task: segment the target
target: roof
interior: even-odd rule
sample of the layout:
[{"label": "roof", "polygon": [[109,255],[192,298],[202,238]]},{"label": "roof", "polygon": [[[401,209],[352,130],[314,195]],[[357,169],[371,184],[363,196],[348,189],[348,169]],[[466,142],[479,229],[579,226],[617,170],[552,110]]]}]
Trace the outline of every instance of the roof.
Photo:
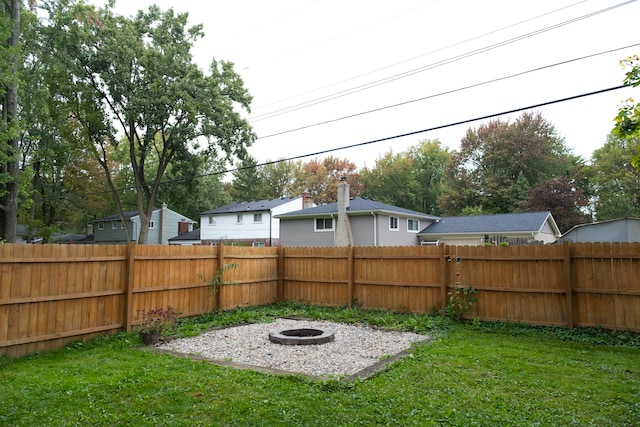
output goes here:
[{"label": "roof", "polygon": [[177,241],[199,241],[201,240],[200,233],[201,229],[194,229],[194,230],[184,233],[178,235],[167,240],[172,241],[174,242]]},{"label": "roof", "polygon": [[[109,221],[120,220],[120,218],[119,214],[114,214],[101,218],[96,219],[92,222]],[[123,213],[124,217],[125,220],[138,216],[139,216],[139,211],[135,210],[137,211],[131,211],[125,212]]]},{"label": "roof", "polygon": [[[359,197],[350,198],[349,206],[347,209],[347,213],[352,215],[360,213],[370,214],[372,212],[380,213],[399,214],[408,216],[436,220],[440,218],[434,216],[376,201],[376,200]],[[338,202],[327,204],[305,209],[277,215],[276,218],[285,219],[290,219],[304,217],[323,215],[338,214]]]},{"label": "roof", "polygon": [[296,197],[265,200],[246,201],[230,204],[206,211],[199,215],[223,214],[258,211],[267,211],[284,204],[302,198],[299,196]]},{"label": "roof", "polygon": [[443,217],[440,221],[430,224],[417,235],[466,234],[506,233],[531,232],[539,232],[547,221],[551,219],[552,225],[557,234],[560,234],[549,210],[540,212],[514,213],[472,216],[463,216]]},{"label": "roof", "polygon": [[[111,215],[96,219],[91,222],[115,221],[120,221],[120,217],[118,213]],[[134,210],[136,211],[131,211],[123,212],[124,217],[125,221],[139,216],[139,210]],[[189,218],[184,217],[183,220],[186,222],[195,223],[197,222]],[[179,213],[167,208],[167,211],[173,212],[179,216],[183,215]],[[153,213],[162,209],[160,208],[154,208]]]}]

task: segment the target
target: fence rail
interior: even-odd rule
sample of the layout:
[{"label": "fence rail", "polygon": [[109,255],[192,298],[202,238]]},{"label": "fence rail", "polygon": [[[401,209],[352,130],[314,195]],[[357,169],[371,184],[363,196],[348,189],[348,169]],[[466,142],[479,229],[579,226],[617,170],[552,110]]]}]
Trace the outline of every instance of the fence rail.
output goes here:
[{"label": "fence rail", "polygon": [[[424,313],[442,309],[447,304],[449,292],[456,287],[471,286],[477,290],[477,301],[464,317],[545,325],[599,327],[640,331],[640,243],[570,244],[544,246],[482,247],[445,246],[425,247],[260,248],[215,246],[107,245],[0,245],[0,355],[20,356],[31,352],[57,348],[71,341],[134,328],[140,321],[142,312],[155,308],[171,306],[183,316],[193,316],[215,309],[226,310],[241,306],[264,305],[284,300],[334,306],[357,305],[366,308]],[[215,294],[210,291],[211,281],[219,270],[224,271],[223,280],[227,285]]]}]

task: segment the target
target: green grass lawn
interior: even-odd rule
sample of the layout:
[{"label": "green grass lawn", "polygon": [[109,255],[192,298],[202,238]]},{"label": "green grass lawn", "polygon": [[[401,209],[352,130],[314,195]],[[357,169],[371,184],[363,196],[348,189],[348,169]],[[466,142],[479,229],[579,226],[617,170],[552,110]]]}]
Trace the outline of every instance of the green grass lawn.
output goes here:
[{"label": "green grass lawn", "polygon": [[179,322],[179,335],[192,335],[203,329],[216,325],[270,320],[278,316],[293,315],[347,322],[366,322],[381,326],[427,334],[437,337],[431,343],[416,347],[414,352],[367,380],[352,382],[309,380],[302,376],[282,376],[218,366],[204,362],[160,354],[140,348],[136,334],[123,334],[70,345],[65,349],[12,360],[0,358],[0,426],[333,426],[383,425],[408,426],[450,425],[461,426],[640,426],[640,336],[627,333],[608,333],[596,330],[574,330],[479,322],[457,323],[430,316],[282,304],[268,307],[236,310]]}]

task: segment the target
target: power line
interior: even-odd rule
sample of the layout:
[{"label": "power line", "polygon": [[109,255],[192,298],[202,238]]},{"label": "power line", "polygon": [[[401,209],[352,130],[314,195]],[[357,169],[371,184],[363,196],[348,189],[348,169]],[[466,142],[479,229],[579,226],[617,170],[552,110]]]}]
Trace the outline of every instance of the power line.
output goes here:
[{"label": "power line", "polygon": [[[189,178],[167,180],[159,183],[159,185],[164,185],[212,176],[222,175],[242,170],[250,169],[273,164],[301,159],[320,155],[338,151],[411,136],[433,131],[497,117],[518,112],[574,100],[630,87],[629,86],[622,85],[613,87],[540,103],[489,114],[446,124],[400,134],[334,148],[296,156],[260,163],[254,165],[232,168],[221,171],[199,175]],[[105,191],[80,194],[79,196],[84,197],[94,195],[105,194],[134,189],[134,186]]]},{"label": "power line", "polygon": [[629,0],[627,1],[556,24],[515,37],[477,49],[443,60],[401,73],[348,89],[308,101],[260,115],[256,116],[249,121],[255,122],[264,120],[323,103],[369,89],[404,78],[465,59],[486,52],[559,28],[615,9],[637,1],[635,0]]},{"label": "power line", "polygon": [[264,136],[260,136],[256,139],[265,139],[314,127],[344,120],[405,105],[441,96],[458,92],[492,83],[497,82],[543,70],[602,55],[640,45],[640,43],[630,45],[592,54],[540,67],[493,79],[438,93],[411,100],[401,102],[357,113],[307,125],[283,131],[278,132]]},{"label": "power line", "polygon": [[[472,41],[478,40],[487,36],[498,33],[507,29],[515,27],[572,7],[585,2],[587,0],[582,0],[573,4],[539,15],[535,16],[495,30],[454,43],[438,49],[433,50],[423,54],[373,70],[333,83],[295,95],[282,99],[252,108],[256,110],[297,98],[328,88],[373,74],[406,63],[458,46],[465,44]],[[272,113],[263,113],[267,115]]]}]

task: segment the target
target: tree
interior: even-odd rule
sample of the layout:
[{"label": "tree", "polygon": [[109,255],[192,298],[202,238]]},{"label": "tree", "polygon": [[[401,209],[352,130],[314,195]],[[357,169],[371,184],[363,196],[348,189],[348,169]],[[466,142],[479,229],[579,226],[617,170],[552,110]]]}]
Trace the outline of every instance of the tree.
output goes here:
[{"label": "tree", "polygon": [[337,201],[337,187],[338,183],[342,177],[346,177],[347,181],[350,185],[350,195],[354,196],[360,193],[362,187],[360,176],[357,172],[357,168],[355,164],[347,159],[341,159],[331,156],[329,156],[321,160],[313,159],[303,165],[301,174],[298,178],[294,186],[299,194],[307,191],[310,195],[313,202],[318,205],[332,203]]},{"label": "tree", "polygon": [[541,183],[535,185],[530,189],[528,200],[522,204],[523,210],[528,212],[541,211],[550,211],[552,214],[557,225],[561,232],[565,232],[576,225],[588,222],[588,216],[581,210],[589,204],[581,189],[575,187],[574,182],[568,178],[564,177],[560,177]]},{"label": "tree", "polygon": [[373,169],[363,168],[361,172],[363,187],[363,196],[375,199],[382,202],[417,211],[437,215],[437,199],[442,189],[441,181],[445,167],[450,158],[450,153],[442,147],[439,141],[425,140],[403,152],[394,154],[391,150],[378,158]]},{"label": "tree", "polygon": [[233,179],[230,194],[232,200],[236,202],[266,199],[267,189],[267,185],[263,176],[262,171],[257,165],[257,160],[250,155],[241,161],[236,171],[233,172]]},{"label": "tree", "polygon": [[17,226],[18,202],[19,146],[18,100],[17,98],[19,75],[18,71],[21,51],[19,42],[21,2],[17,0],[5,0],[0,3],[0,36],[2,42],[0,46],[0,97],[0,228],[0,237],[13,244],[16,240]]},{"label": "tree", "polygon": [[283,197],[294,197],[302,195],[295,186],[297,177],[301,175],[302,167],[302,162],[290,160],[279,159],[275,161],[267,160],[263,166],[260,166],[262,176],[266,184],[265,195],[266,199],[275,199]]},{"label": "tree", "polygon": [[[164,12],[154,5],[130,19],[115,15],[108,7],[100,10],[78,3],[61,15],[68,40],[64,43],[70,76],[64,95],[70,106],[70,118],[79,126],[75,136],[90,150],[103,169],[120,217],[124,221],[123,205],[110,168],[111,148],[123,143],[127,146],[128,159],[134,179],[137,209],[141,220],[139,243],[146,243],[150,219],[164,175],[170,165],[193,161],[196,151],[216,158],[223,153],[227,159],[244,157],[255,136],[248,124],[234,108],[239,107],[248,111],[251,99],[232,63],[213,59],[207,76],[192,62],[191,47],[203,35],[201,26],[186,28],[187,14],[174,14],[172,9]],[[153,177],[148,174],[151,156],[156,160]]]},{"label": "tree", "polygon": [[517,212],[528,197],[528,190],[536,185],[568,174],[572,158],[562,139],[558,136],[553,126],[538,113],[524,113],[512,123],[508,121],[493,120],[474,129],[469,129],[461,142],[460,150],[454,153],[445,173],[446,184],[438,201],[440,211],[446,215],[458,215],[467,207],[487,213],[500,213]]},{"label": "tree", "polygon": [[198,220],[201,212],[225,205],[231,201],[224,189],[221,179],[225,168],[224,161],[210,161],[204,156],[200,156],[195,160],[188,163],[182,163],[170,166],[165,175],[165,183],[159,187],[158,199],[166,203],[169,207],[194,220]]},{"label": "tree", "polygon": [[[629,97],[620,108],[618,114],[615,119],[616,124],[613,130],[613,134],[618,137],[623,138],[640,137],[640,103],[634,103],[633,99]],[[640,57],[634,54],[619,62],[623,68],[630,67],[630,71],[626,73],[623,83],[628,86],[635,87],[640,86]],[[636,152],[632,157],[631,164],[640,170],[640,152]]]},{"label": "tree", "polygon": [[640,137],[621,138],[613,134],[607,136],[607,141],[604,146],[594,151],[592,157],[592,167],[593,175],[592,179],[595,189],[595,214],[598,221],[627,217],[640,217],[640,171],[632,166],[630,159],[638,152],[640,145]]}]

